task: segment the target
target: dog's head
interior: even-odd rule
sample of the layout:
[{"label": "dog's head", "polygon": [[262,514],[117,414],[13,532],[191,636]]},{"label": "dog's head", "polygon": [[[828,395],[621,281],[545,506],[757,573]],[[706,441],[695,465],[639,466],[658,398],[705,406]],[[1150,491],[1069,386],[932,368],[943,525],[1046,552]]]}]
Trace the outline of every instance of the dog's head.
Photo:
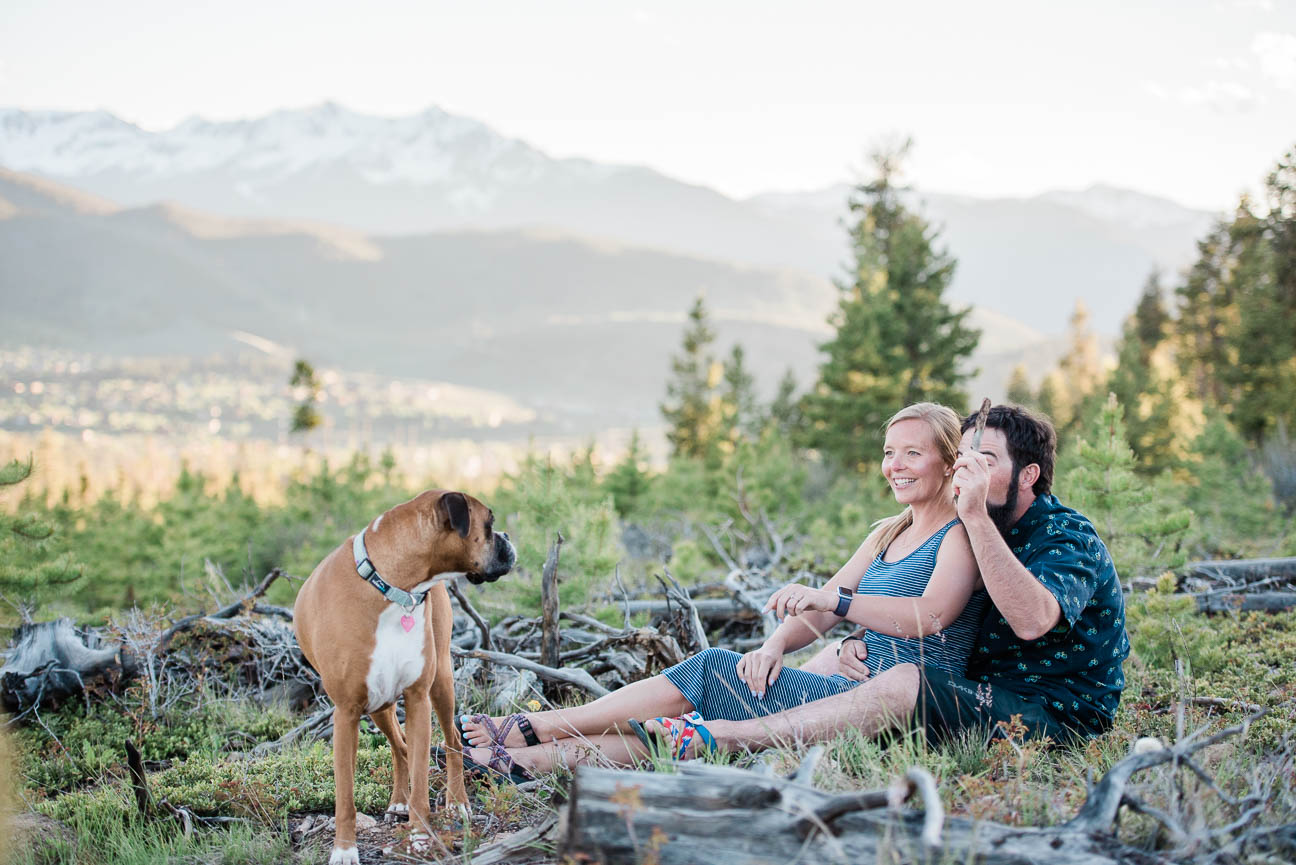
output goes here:
[{"label": "dog's head", "polygon": [[452,563],[445,570],[461,570],[473,584],[495,581],[511,570],[516,561],[516,552],[506,533],[494,531],[494,513],[477,499],[458,491],[441,491],[434,504],[437,541],[440,551]]}]

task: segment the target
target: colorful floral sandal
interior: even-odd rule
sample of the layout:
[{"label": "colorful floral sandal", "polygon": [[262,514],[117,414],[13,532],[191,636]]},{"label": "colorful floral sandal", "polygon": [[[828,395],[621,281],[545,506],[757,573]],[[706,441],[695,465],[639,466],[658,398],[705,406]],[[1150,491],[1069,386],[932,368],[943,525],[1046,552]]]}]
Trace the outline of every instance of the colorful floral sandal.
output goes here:
[{"label": "colorful floral sandal", "polygon": [[[703,723],[703,719],[699,712],[695,711],[681,717],[658,717],[651,719],[661,725],[665,729],[656,739],[649,733],[641,722],[631,719],[628,724],[651,754],[681,761],[695,758],[716,748],[714,737]],[[696,736],[701,741],[691,756],[688,752],[689,746]],[[668,738],[670,747],[665,754],[661,755],[662,746]]]}]

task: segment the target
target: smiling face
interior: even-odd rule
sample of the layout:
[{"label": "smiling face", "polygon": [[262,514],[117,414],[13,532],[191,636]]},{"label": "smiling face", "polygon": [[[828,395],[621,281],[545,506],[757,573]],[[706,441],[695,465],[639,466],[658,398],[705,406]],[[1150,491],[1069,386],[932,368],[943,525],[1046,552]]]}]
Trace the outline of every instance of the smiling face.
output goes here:
[{"label": "smiling face", "polygon": [[925,501],[944,495],[949,496],[950,477],[946,473],[950,467],[942,458],[932,429],[925,421],[918,419],[905,419],[892,424],[886,434],[882,465],[882,471],[899,503],[908,504]]}]

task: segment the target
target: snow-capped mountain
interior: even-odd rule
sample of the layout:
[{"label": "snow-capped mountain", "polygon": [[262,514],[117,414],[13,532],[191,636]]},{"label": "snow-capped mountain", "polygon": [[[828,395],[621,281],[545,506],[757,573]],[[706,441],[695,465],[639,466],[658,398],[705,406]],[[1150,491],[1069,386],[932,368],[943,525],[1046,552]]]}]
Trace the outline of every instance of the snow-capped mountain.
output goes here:
[{"label": "snow-capped mountain", "polygon": [[433,107],[410,117],[379,117],[357,113],[331,102],[305,109],[277,111],[257,119],[214,123],[195,116],[167,131],[150,132],[105,112],[32,112],[0,108],[0,163],[12,169],[68,179],[81,179],[114,174],[132,175],[147,183],[218,171],[244,180],[248,197],[256,197],[256,183],[275,183],[293,175],[347,167],[366,183],[385,185],[401,183],[448,188],[450,197],[465,211],[485,209],[501,187],[535,183],[551,172],[601,177],[608,171],[585,160],[554,160],[522,142],[499,135],[483,124]]},{"label": "snow-capped mountain", "polygon": [[[0,109],[0,166],[65,182],[128,207],[170,200],[217,216],[330,223],[370,234],[404,234],[469,229],[494,231],[538,227],[748,266],[796,269],[820,278],[841,275],[849,252],[841,225],[849,187],[841,185],[810,192],[770,194],[739,201],[643,167],[606,165],[582,159],[554,159],[477,121],[432,108],[407,117],[376,117],[327,103],[309,108],[277,111],[259,118],[224,123],[192,118],[167,131],[149,132],[104,112],[65,112]],[[1045,332],[1060,332],[1077,297],[1087,299],[1099,330],[1114,334],[1152,268],[1173,272],[1188,263],[1211,216],[1164,200],[1107,186],[1048,194],[1026,199],[979,199],[922,192],[912,198],[943,231],[943,240],[960,263],[951,292],[953,299],[1005,313]]]}]

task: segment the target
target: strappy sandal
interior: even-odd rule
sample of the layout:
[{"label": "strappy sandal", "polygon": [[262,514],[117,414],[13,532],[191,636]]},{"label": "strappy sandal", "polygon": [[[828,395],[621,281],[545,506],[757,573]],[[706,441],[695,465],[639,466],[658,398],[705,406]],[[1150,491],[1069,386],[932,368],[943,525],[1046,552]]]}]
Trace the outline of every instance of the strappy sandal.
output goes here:
[{"label": "strappy sandal", "polygon": [[[506,781],[513,784],[520,784],[535,780],[534,776],[516,763],[503,747],[494,746],[492,750],[492,758],[484,765],[463,754],[463,766],[465,775],[479,780],[487,778],[499,781]],[[446,764],[446,753],[443,747],[437,746],[432,749],[432,757],[444,768]]]},{"label": "strappy sandal", "polygon": [[[518,713],[507,716],[498,728],[490,716],[483,713],[479,713],[468,716],[462,715],[456,717],[455,724],[464,747],[486,747],[505,746],[505,739],[514,726],[520,731],[527,746],[539,745],[540,741],[526,715]],[[473,722],[485,725],[490,741],[487,745],[479,746],[469,742],[463,725],[465,718]]]},{"label": "strappy sandal", "polygon": [[[652,756],[661,756],[679,761],[696,758],[716,747],[714,737],[703,723],[703,719],[699,712],[695,711],[681,717],[658,717],[650,719],[665,727],[665,732],[656,738],[648,732],[642,723],[634,719],[629,719],[628,724]],[[701,740],[690,757],[687,751],[695,736]],[[669,749],[662,747],[669,739]]]}]

